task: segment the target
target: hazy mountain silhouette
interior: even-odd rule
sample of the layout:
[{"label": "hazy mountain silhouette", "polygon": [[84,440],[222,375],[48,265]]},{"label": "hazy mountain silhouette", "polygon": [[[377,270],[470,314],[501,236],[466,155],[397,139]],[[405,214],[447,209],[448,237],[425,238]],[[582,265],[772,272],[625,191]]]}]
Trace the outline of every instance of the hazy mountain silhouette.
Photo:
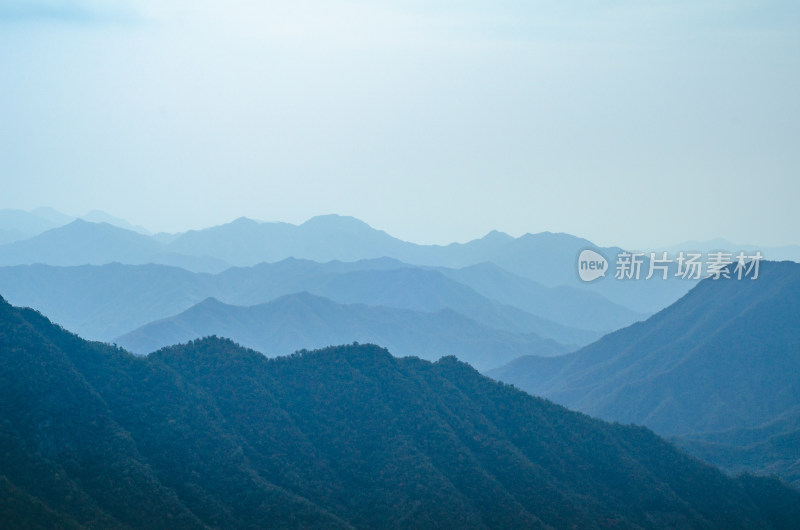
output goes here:
[{"label": "hazy mountain silhouette", "polygon": [[146,354],[169,345],[212,335],[224,336],[270,356],[285,355],[300,349],[312,349],[334,344],[358,342],[384,344],[399,356],[414,355],[430,360],[451,354],[481,370],[499,366],[522,354],[557,355],[569,351],[565,346],[532,334],[509,333],[488,327],[446,308],[433,313],[359,304],[341,304],[306,292],[281,297],[268,303],[246,307],[228,305],[210,298],[173,317],[148,324],[116,339],[115,343],[135,353]]},{"label": "hazy mountain silhouette", "polygon": [[[349,263],[341,262],[320,263],[293,259],[245,268],[232,268],[218,275],[194,274],[183,270],[152,265],[128,266],[117,264],[62,268],[39,265],[31,266],[0,267],[0,290],[15,304],[31,306],[48,314],[57,322],[90,338],[107,341],[152,321],[175,315],[208,297],[214,297],[234,305],[253,305],[266,302],[286,294],[307,291],[345,303],[361,303],[426,311],[451,308],[489,327],[521,333],[532,332],[565,344],[586,344],[599,337],[596,332],[570,328],[512,306],[504,305],[480,295],[472,289],[447,277],[440,271],[411,268],[399,262],[387,258]],[[550,301],[543,299],[539,304],[545,312]]]},{"label": "hazy mountain silhouette", "polygon": [[[545,232],[537,234],[526,234],[509,242],[499,250],[485,259],[513,273],[533,280],[545,286],[570,286],[593,291],[620,305],[638,313],[653,313],[671,304],[692,288],[695,282],[671,277],[666,281],[655,277],[644,281],[650,260],[644,257],[642,269],[646,272],[638,281],[619,281],[614,279],[616,256],[624,250],[618,247],[600,247],[585,239],[562,233]],[[589,283],[581,282],[577,274],[577,260],[581,250],[590,249],[600,252],[608,261],[609,271],[605,278]]]},{"label": "hazy mountain silhouette", "polygon": [[[333,260],[351,261],[388,257],[413,265],[432,267],[462,268],[483,263],[493,263],[509,272],[547,287],[569,286],[584,291],[592,291],[636,314],[650,314],[674,302],[694,286],[695,281],[671,278],[665,281],[657,275],[646,282],[649,260],[645,257],[640,280],[621,281],[613,279],[617,254],[623,250],[617,247],[599,247],[587,240],[567,234],[544,232],[515,238],[500,232],[493,232],[471,242],[446,245],[420,245],[402,241],[351,217],[327,215],[313,218],[300,225],[285,223],[263,223],[244,218],[219,226],[177,234],[157,234],[148,238],[127,231],[111,233],[108,229],[66,226],[28,240],[0,246],[0,264],[44,263],[58,265],[102,264],[116,261],[129,264],[162,263],[184,267],[199,272],[220,272],[229,265],[250,266],[263,262],[275,262],[291,257],[325,262]],[[608,277],[586,284],[577,277],[577,255],[586,248],[597,250],[609,260]],[[599,331],[611,330],[616,322],[631,322],[626,318],[610,318],[611,313],[597,309],[590,328]],[[798,257],[796,246],[763,249],[764,256]],[[7,227],[0,238],[12,239],[20,235]],[[749,248],[728,248],[732,252]],[[539,312],[538,316],[553,319]],[[115,219],[103,213],[105,219]],[[575,321],[570,326],[581,327]]]},{"label": "hazy mountain silhouette", "polygon": [[[76,217],[68,215],[51,208],[40,207],[30,211],[11,209],[0,209],[0,245],[31,238],[48,230],[64,226],[74,221]],[[140,226],[134,226],[124,220],[99,210],[93,210],[80,217],[85,221],[95,223],[105,223],[144,234],[150,234],[147,230]]]},{"label": "hazy mountain silhouette", "polygon": [[[65,226],[49,230],[32,238],[0,246],[0,265],[11,265],[39,263],[54,265],[104,264],[114,262],[129,264],[164,263],[199,272],[219,272],[231,265],[250,266],[263,262],[275,262],[291,257],[325,262],[333,260],[350,261],[388,257],[414,265],[459,267],[492,262],[514,273],[546,286],[568,285],[583,290],[595,290],[616,303],[639,313],[649,313],[668,305],[692,286],[690,282],[680,281],[620,282],[604,280],[587,285],[576,279],[576,259],[581,249],[593,246],[589,241],[565,234],[530,234],[516,238],[497,232],[464,244],[456,243],[444,246],[415,244],[402,241],[351,217],[328,215],[313,218],[299,226],[286,223],[262,223],[245,218],[224,225],[178,234],[160,234],[148,236],[103,223],[90,223],[78,220]],[[116,219],[102,213],[104,219]],[[607,249],[610,258],[615,249]]]},{"label": "hazy mountain silhouette", "polygon": [[[253,265],[263,261],[272,262],[291,257],[323,261],[338,260],[349,261],[381,257],[389,257],[414,265],[457,268],[488,262],[492,262],[513,273],[549,287],[564,285],[596,291],[616,303],[639,313],[652,313],[672,303],[692,287],[693,281],[661,280],[619,282],[609,278],[586,285],[578,279],[576,271],[578,254],[585,248],[598,248],[588,240],[561,233],[526,234],[517,239],[500,232],[491,232],[484,237],[469,242],[444,245],[419,245],[402,241],[353,218],[334,215],[316,217],[299,226],[283,223],[260,223],[244,218],[225,225],[185,233],[167,246],[172,252],[191,255],[211,255],[233,264],[243,266]],[[600,248],[611,262],[621,248]]]},{"label": "hazy mountain silhouette", "polygon": [[413,358],[397,359],[375,346],[336,347],[273,360],[215,337],[137,358],[115,348],[84,341],[52,325],[35,311],[13,308],[0,299],[0,503],[4,524],[11,527],[253,528],[258,527],[420,527],[659,528],[789,528],[800,519],[800,494],[774,480],[750,478],[733,479],[683,454],[644,428],[606,424],[492,381],[451,357],[432,363]]},{"label": "hazy mountain silhouette", "polygon": [[15,209],[0,209],[0,245],[26,239],[41,233],[45,231],[62,225],[69,221],[62,223],[52,217],[26,211]]},{"label": "hazy mountain silhouette", "polygon": [[64,226],[48,230],[32,238],[0,246],[0,265],[11,265],[41,263],[59,266],[82,265],[87,264],[98,265],[116,262],[132,264],[154,263],[175,264],[191,270],[221,270],[229,266],[218,259],[205,256],[187,256],[177,255],[166,251],[163,245],[151,237],[105,223],[94,223],[77,219]]},{"label": "hazy mountain silhouette", "polygon": [[275,262],[291,257],[322,261],[340,260],[349,261],[387,256],[397,257],[402,248],[417,246],[399,240],[354,218],[335,215],[327,215],[313,218],[300,225],[285,223],[262,223],[245,218],[237,219],[231,223],[183,234],[168,245],[169,251],[189,255],[212,255],[238,266],[248,266],[263,262]]},{"label": "hazy mountain silhouette", "polygon": [[0,264],[11,265],[33,263],[44,263],[55,265],[103,264],[115,261],[130,263],[142,263],[145,258],[162,252],[161,246],[149,237],[116,227],[106,223],[92,223],[78,219],[62,227],[48,230],[32,238],[3,246],[0,256]]},{"label": "hazy mountain silhouette", "polygon": [[91,339],[109,341],[115,337],[151,321],[176,314],[211,295],[211,275],[194,273],[180,268],[157,265],[144,265],[136,266],[114,263],[101,266],[57,267],[42,265],[0,267],[0,292],[6,293],[7,299],[15,304],[30,306],[51,316],[54,321]]},{"label": "hazy mountain silhouette", "polygon": [[[243,217],[227,224],[185,233],[168,245],[171,251],[189,255],[213,255],[237,266],[248,266],[263,262],[274,262],[290,257],[320,261],[340,260],[345,261],[383,257],[390,257],[411,264],[432,266],[461,267],[491,261],[510,271],[535,280],[545,285],[559,285],[576,282],[575,261],[581,249],[594,246],[589,241],[566,234],[528,234],[517,239],[499,232],[492,232],[483,238],[464,243],[454,243],[447,245],[419,245],[399,240],[352,217],[327,215],[315,217],[300,225],[285,223],[261,223]],[[570,258],[566,267],[562,262],[564,257]]]},{"label": "hazy mountain silhouette", "polygon": [[[326,266],[317,266],[312,274],[295,283],[293,290],[291,280],[286,280],[274,272],[274,267],[261,265],[262,269],[272,269],[264,275],[270,277],[273,285],[278,284],[281,290],[280,294],[305,290],[345,303],[363,303],[369,305],[380,305],[424,311],[435,311],[449,308],[491,327],[514,332],[533,333],[571,345],[586,344],[597,338],[597,333],[567,327],[544,318],[535,316],[515,307],[498,303],[479,294],[469,287],[446,277],[442,272],[409,267],[401,265],[395,268],[385,268],[345,271],[335,274],[325,273]],[[263,293],[263,287],[254,286],[249,293]],[[233,275],[232,271],[221,276],[228,277]],[[261,300],[274,298],[261,295]]]},{"label": "hazy mountain silhouette", "polygon": [[[792,262],[761,262],[759,279],[705,280],[679,301],[645,321],[615,332],[576,352],[556,359],[523,358],[492,372],[492,376],[581,411],[611,420],[644,424],[665,435],[674,435],[736,446],[762,444],[777,435],[795,467],[800,458],[800,421],[798,417],[800,398],[800,265]],[[791,432],[766,428],[777,421]],[[750,439],[741,439],[743,429],[751,433]],[[761,458],[768,460],[773,456],[761,453]],[[800,479],[800,475],[786,476],[792,480]]]},{"label": "hazy mountain silhouette", "polygon": [[146,235],[151,235],[147,229],[138,225],[133,225],[127,221],[109,214],[100,210],[92,210],[81,216],[83,220],[94,223],[105,223]]},{"label": "hazy mountain silhouette", "polygon": [[458,269],[441,269],[443,274],[475,289],[478,293],[502,303],[520,308],[532,314],[544,317],[564,325],[601,332],[609,332],[646,318],[646,314],[634,312],[603,297],[590,291],[565,286],[545,287],[527,278],[515,275],[492,263],[483,263]]}]

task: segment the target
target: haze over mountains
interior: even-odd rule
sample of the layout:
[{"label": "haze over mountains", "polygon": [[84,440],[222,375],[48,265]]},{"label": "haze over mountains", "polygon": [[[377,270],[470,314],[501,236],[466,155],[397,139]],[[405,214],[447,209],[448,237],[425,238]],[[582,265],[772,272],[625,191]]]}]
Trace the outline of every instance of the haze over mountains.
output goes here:
[{"label": "haze over mountains", "polygon": [[707,460],[730,469],[775,472],[800,486],[800,264],[788,262],[762,262],[758,280],[707,279],[676,303],[646,320],[608,335],[574,353],[551,359],[532,357],[522,358],[490,373],[494,377],[577,410],[606,419],[647,425],[662,435],[681,437],[681,444]]},{"label": "haze over mountains", "polygon": [[[14,303],[33,307],[51,315],[59,323],[89,338],[108,341],[152,321],[176,315],[210,296],[235,305],[252,305],[268,302],[280,296],[307,291],[341,303],[355,303],[431,312],[449,308],[492,328],[517,333],[532,333],[569,345],[586,344],[606,332],[644,317],[591,293],[569,288],[545,288],[492,267],[487,267],[491,281],[480,287],[487,296],[478,293],[468,285],[449,278],[462,273],[454,270],[412,267],[389,259],[359,261],[354,263],[332,262],[321,264],[305,260],[288,259],[278,263],[245,268],[232,268],[216,275],[192,273],[181,269],[154,265],[134,266],[115,264],[102,266],[54,267],[44,265],[0,267],[0,290]],[[537,315],[517,306],[501,303],[489,297],[494,294],[501,298],[514,289],[524,295],[525,306]],[[588,329],[572,327],[568,324],[580,324],[585,317]],[[554,321],[542,316],[552,312],[561,321]],[[478,283],[472,270],[470,283]]]},{"label": "haze over mountains", "polygon": [[[565,285],[596,292],[618,304],[640,313],[650,313],[666,306],[691,288],[692,281],[602,281],[585,284],[577,278],[575,264],[578,255],[584,248],[597,248],[591,242],[571,235],[550,233],[528,234],[516,238],[497,232],[467,243],[455,243],[444,246],[415,244],[399,240],[354,218],[329,215],[313,218],[299,226],[283,223],[261,223],[244,218],[219,226],[172,236],[147,236],[102,223],[90,223],[79,220],[28,239],[0,246],[0,266],[39,263],[58,265],[104,264],[114,262],[133,264],[159,263],[178,266],[199,272],[219,272],[230,266],[251,266],[263,262],[274,262],[292,257],[324,262],[333,260],[350,261],[388,257],[414,265],[455,268],[490,262],[510,272],[549,287]],[[610,258],[620,252],[619,248],[599,248]]]},{"label": "haze over mountains", "polygon": [[[518,239],[496,231],[468,243],[441,246],[406,243],[348,216],[319,216],[301,225],[258,222],[243,218],[221,226],[179,234],[146,234],[120,227],[126,223],[98,213],[77,220],[43,209],[40,217],[0,211],[0,230],[27,237],[0,246],[0,294],[15,305],[32,307],[80,336],[117,344],[148,359],[162,359],[159,349],[213,335],[228,338],[271,357],[338,344],[376,343],[401,356],[415,356],[432,362],[448,354],[519,388],[604,419],[648,425],[694,455],[729,472],[774,473],[800,487],[800,334],[800,281],[797,263],[762,262],[759,280],[694,282],[674,278],[674,266],[668,280],[619,281],[609,277],[588,284],[578,280],[575,261],[581,250],[591,248],[611,259],[621,248],[598,248],[589,241],[566,234],[527,234]],[[14,480],[5,483],[0,475],[0,485],[22,504],[39,502]],[[217,338],[194,343],[204,349],[240,350]],[[723,250],[720,240],[684,250]],[[108,354],[116,350],[94,345]],[[127,366],[143,366],[127,359]]]},{"label": "haze over mountains", "polygon": [[[104,264],[114,262],[133,264],[157,263],[177,266],[199,272],[220,272],[230,266],[251,266],[263,262],[275,262],[292,257],[324,262],[334,260],[346,261],[390,257],[409,264],[458,268],[490,262],[510,272],[549,287],[564,285],[597,292],[612,301],[639,313],[651,313],[669,305],[692,287],[691,281],[600,281],[587,284],[579,281],[575,273],[575,260],[581,250],[591,248],[599,250],[611,261],[622,250],[618,247],[599,248],[589,241],[567,234],[544,233],[523,235],[517,238],[495,231],[471,242],[446,245],[419,245],[399,240],[354,218],[335,215],[317,216],[300,225],[271,222],[266,223],[244,218],[223,225],[176,234],[148,234],[146,230],[99,211],[90,212],[77,222],[73,218],[50,209],[39,209],[32,212],[0,209],[0,233],[23,232],[26,240],[4,245],[7,240],[0,238],[0,265],[40,263],[55,265]],[[800,246],[761,248],[750,245],[738,245],[719,239],[706,242],[690,242],[663,251],[696,250],[761,251],[767,259],[800,259]],[[43,233],[46,228],[55,231],[49,234]]]},{"label": "haze over mountains", "polygon": [[231,306],[210,298],[173,317],[148,324],[114,340],[116,344],[134,353],[146,354],[173,344],[184,343],[198,337],[213,335],[229,338],[244,346],[252,348],[269,356],[277,356],[303,349],[318,349],[329,345],[355,342],[381,344],[398,356],[414,356],[434,361],[445,355],[454,355],[479,370],[494,368],[523,355],[559,355],[573,349],[549,339],[543,339],[537,335],[504,331],[481,324],[450,309],[444,309],[431,313],[382,306],[372,307],[361,304],[344,305],[305,292],[281,297],[271,302],[249,307]]},{"label": "haze over mountains", "polygon": [[92,210],[79,217],[71,216],[50,208],[41,207],[30,211],[14,209],[0,209],[0,245],[30,238],[40,234],[48,230],[64,226],[77,219],[95,223],[105,223],[144,234],[150,234],[144,227],[132,225],[126,221],[99,210]]},{"label": "haze over mountains", "polygon": [[78,219],[67,225],[49,230],[31,238],[0,246],[0,265],[30,264],[39,263],[63,266],[91,264],[97,265],[115,262],[134,264],[154,263],[178,266],[189,270],[200,271],[214,270],[219,271],[226,269],[229,265],[221,260],[206,256],[189,256],[170,252],[165,245],[156,238],[114,226],[107,223],[94,223]]},{"label": "haze over mountains", "polygon": [[113,528],[240,528],[261,526],[371,528],[392,525],[417,528],[450,524],[457,527],[594,528],[789,528],[800,519],[800,494],[775,480],[749,477],[734,479],[685,455],[644,428],[606,424],[487,379],[450,356],[432,364],[415,358],[398,359],[376,346],[337,347],[272,360],[222,339],[204,339],[139,358],[107,345],[86,342],[54,325],[34,310],[13,308],[0,298],[0,517],[8,527]]}]

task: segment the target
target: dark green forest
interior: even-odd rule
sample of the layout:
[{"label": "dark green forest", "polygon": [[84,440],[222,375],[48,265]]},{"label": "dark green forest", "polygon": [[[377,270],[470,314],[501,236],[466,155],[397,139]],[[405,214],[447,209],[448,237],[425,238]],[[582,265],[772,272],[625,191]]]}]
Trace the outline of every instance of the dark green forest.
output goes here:
[{"label": "dark green forest", "polygon": [[136,357],[116,347],[84,340],[60,328],[33,310],[14,308],[0,298],[0,520],[4,528],[258,528],[271,527],[616,528],[796,528],[800,518],[800,494],[775,479],[744,477],[735,479],[683,453],[645,428],[601,422],[489,379],[451,356],[433,363],[412,357],[399,359],[378,346],[353,344],[270,359],[225,339],[211,337]]}]

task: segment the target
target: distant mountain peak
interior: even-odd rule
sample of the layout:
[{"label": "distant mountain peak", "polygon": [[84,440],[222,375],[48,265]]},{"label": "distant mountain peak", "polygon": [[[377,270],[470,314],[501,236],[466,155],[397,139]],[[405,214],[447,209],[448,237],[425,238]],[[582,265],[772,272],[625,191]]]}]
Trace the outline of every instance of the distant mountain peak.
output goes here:
[{"label": "distant mountain peak", "polygon": [[242,216],[237,218],[228,224],[235,225],[258,225],[262,223],[260,222],[245,216]]},{"label": "distant mountain peak", "polygon": [[365,228],[375,230],[365,222],[357,218],[350,216],[346,216],[335,214],[326,214],[324,215],[314,216],[298,226],[307,228],[312,227],[328,226],[335,227],[352,227]]},{"label": "distant mountain peak", "polygon": [[566,240],[587,242],[587,244],[591,244],[588,240],[565,232],[560,232],[542,231],[544,232],[532,233],[527,233],[521,236],[518,240],[548,240],[553,241]]},{"label": "distant mountain peak", "polygon": [[324,214],[313,216],[307,220],[304,224],[310,222],[315,222],[329,220],[349,220],[356,221],[360,223],[367,224],[362,221],[352,216],[351,216],[332,213],[328,214]]},{"label": "distant mountain peak", "polygon": [[77,218],[66,225],[48,230],[43,234],[61,232],[76,234],[98,234],[114,232],[123,233],[127,232],[135,235],[135,232],[104,222],[89,221],[81,218]]},{"label": "distant mountain peak", "polygon": [[91,210],[82,216],[83,219],[91,222],[100,223],[107,223],[112,225],[118,227],[137,232],[146,235],[151,235],[151,233],[145,228],[141,226],[136,226],[123,219],[111,215],[106,212],[99,210]]},{"label": "distant mountain peak", "polygon": [[75,220],[63,226],[52,229],[46,232],[52,233],[57,231],[61,231],[97,234],[108,234],[112,233],[123,234],[127,234],[132,237],[136,237],[146,239],[150,239],[146,235],[102,221],[90,221],[80,218],[76,218]]},{"label": "distant mountain peak", "polygon": [[511,241],[515,239],[515,238],[504,232],[496,230],[493,230],[489,232],[481,239],[485,241],[490,241],[494,242],[499,241],[499,242],[506,241]]},{"label": "distant mountain peak", "polygon": [[274,300],[260,305],[263,306],[276,306],[278,307],[290,305],[301,304],[305,306],[333,308],[347,304],[338,304],[329,298],[308,292],[304,290],[294,293],[287,294],[280,296]]},{"label": "distant mountain peak", "polygon": [[194,306],[196,307],[200,306],[207,307],[224,307],[228,305],[219,300],[215,297],[209,296]]}]

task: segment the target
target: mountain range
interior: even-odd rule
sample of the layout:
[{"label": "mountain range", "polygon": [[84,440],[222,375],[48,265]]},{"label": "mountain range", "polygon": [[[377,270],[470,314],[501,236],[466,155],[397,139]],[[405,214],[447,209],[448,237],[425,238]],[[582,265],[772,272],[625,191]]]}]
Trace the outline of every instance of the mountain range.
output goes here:
[{"label": "mountain range", "polygon": [[49,315],[56,321],[88,338],[108,341],[150,322],[176,315],[210,296],[232,305],[254,305],[271,301],[280,296],[306,291],[343,303],[358,303],[429,312],[451,309],[492,328],[519,333],[533,333],[566,344],[580,345],[589,343],[601,335],[645,317],[589,292],[567,287],[547,288],[488,264],[474,266],[464,270],[413,267],[387,258],[347,263],[339,262],[318,263],[306,260],[288,259],[277,263],[230,269],[215,275],[190,272],[179,268],[154,265],[135,266],[115,264],[101,266],[55,267],[44,265],[0,267],[0,291],[14,304],[30,306]]},{"label": "mountain range", "polygon": [[[432,360],[451,352],[496,377],[585,412],[612,420],[645,424],[700,458],[733,472],[775,473],[800,486],[800,413],[797,388],[797,288],[793,263],[764,264],[761,279],[751,282],[688,281],[671,278],[621,282],[611,278],[618,247],[602,247],[568,234],[539,233],[513,237],[498,231],[464,244],[422,245],[401,241],[354,218],[322,215],[300,225],[265,223],[242,218],[226,225],[176,234],[154,234],[98,211],[77,219],[46,208],[30,212],[0,210],[0,292],[15,304],[32,306],[85,337],[123,344],[142,355],[168,344],[214,334],[228,336],[270,355],[352,341],[380,343],[401,354],[414,354]],[[576,255],[587,248],[604,255],[610,263],[607,277],[587,284],[577,278]],[[795,247],[762,249],[752,246],[734,247],[726,240],[677,245],[669,251],[742,250],[796,258]],[[506,366],[492,371],[497,364],[526,353]]]},{"label": "mountain range", "polygon": [[761,472],[775,472],[800,486],[800,285],[800,264],[788,262],[762,262],[757,280],[726,278],[704,280],[679,301],[648,319],[607,335],[576,352],[555,358],[524,357],[489,373],[494,377],[577,410],[609,420],[646,425],[660,434],[675,437],[681,445],[707,460],[733,471],[744,469]]},{"label": "mountain range", "polygon": [[146,354],[170,345],[210,335],[226,337],[269,356],[284,355],[302,349],[317,349],[328,345],[355,342],[381,344],[400,356],[417,356],[424,359],[436,360],[445,355],[454,355],[479,370],[495,368],[523,355],[551,356],[566,353],[570,348],[550,339],[543,339],[536,335],[508,332],[485,326],[450,309],[443,309],[432,313],[363,304],[341,304],[305,292],[281,297],[269,303],[246,307],[228,305],[210,298],[173,317],[148,324],[113,340],[116,344],[134,353]]},{"label": "mountain range", "polygon": [[151,234],[144,227],[132,225],[126,221],[99,210],[92,210],[80,217],[71,216],[50,208],[41,207],[30,211],[15,209],[0,209],[0,245],[31,238],[48,230],[64,226],[77,219],[95,223],[107,223],[124,229],[146,234]]},{"label": "mountain range", "polygon": [[582,249],[593,248],[601,252],[611,261],[622,249],[616,247],[598,248],[589,241],[567,234],[528,234],[516,238],[497,232],[469,242],[446,245],[419,245],[399,240],[354,218],[329,215],[312,218],[299,226],[286,223],[260,223],[244,217],[220,226],[173,235],[148,236],[105,223],[92,223],[81,220],[44,232],[34,237],[0,246],[0,265],[45,264],[64,266],[90,264],[100,265],[115,262],[127,264],[168,264],[199,272],[220,272],[231,266],[250,266],[265,262],[276,262],[290,257],[325,262],[334,260],[349,261],[387,257],[418,266],[458,268],[489,262],[517,275],[547,287],[568,286],[597,293],[617,304],[639,313],[652,313],[674,301],[691,288],[693,281],[673,279],[666,281],[656,278],[646,281],[618,281],[608,278],[588,284],[580,281],[577,275],[577,258]]},{"label": "mountain range", "polygon": [[21,210],[11,209],[0,209],[0,245],[3,244],[25,239],[35,236],[47,230],[61,226],[71,221],[70,217],[49,209],[41,209],[30,212]]},{"label": "mountain range", "polygon": [[48,230],[34,237],[0,246],[0,265],[34,264],[38,263],[61,266],[74,266],[88,264],[98,265],[116,262],[131,264],[144,264],[153,263],[177,266],[194,271],[221,271],[228,268],[228,264],[219,259],[207,256],[192,256],[171,252],[157,238],[131,231],[106,223],[95,223],[77,219],[66,225]]},{"label": "mountain range", "polygon": [[414,358],[397,359],[377,346],[342,346],[272,360],[222,339],[207,338],[139,357],[107,345],[85,341],[54,325],[34,310],[14,308],[0,298],[0,512],[6,527],[113,528],[399,527],[652,528],[791,528],[800,518],[800,494],[773,479],[745,477],[734,479],[684,454],[645,428],[604,423],[493,381],[450,356],[433,363]]}]

